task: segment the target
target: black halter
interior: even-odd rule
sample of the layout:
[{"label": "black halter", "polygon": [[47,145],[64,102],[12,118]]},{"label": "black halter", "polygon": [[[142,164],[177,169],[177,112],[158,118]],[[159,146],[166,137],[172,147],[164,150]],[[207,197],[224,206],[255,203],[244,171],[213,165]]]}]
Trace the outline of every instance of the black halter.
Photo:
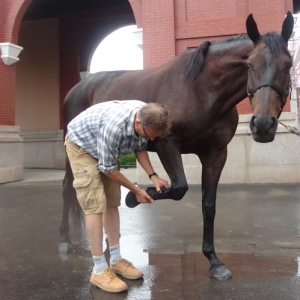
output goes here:
[{"label": "black halter", "polygon": [[266,87],[268,86],[272,88],[278,92],[278,94],[282,96],[283,100],[280,110],[280,111],[277,118],[279,118],[281,114],[282,110],[286,103],[288,95],[291,93],[292,88],[291,84],[288,90],[284,90],[275,84],[273,83],[262,83],[254,88],[253,90],[249,91],[248,86],[247,84],[247,94],[249,98],[250,101],[250,103],[256,91],[262,87]]}]

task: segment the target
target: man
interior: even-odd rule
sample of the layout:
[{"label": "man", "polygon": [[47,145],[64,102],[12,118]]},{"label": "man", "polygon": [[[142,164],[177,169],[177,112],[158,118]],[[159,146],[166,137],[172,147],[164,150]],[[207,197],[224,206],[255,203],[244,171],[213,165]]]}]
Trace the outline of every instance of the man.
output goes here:
[{"label": "man", "polygon": [[[74,177],[73,185],[76,190],[78,200],[85,214],[85,222],[93,257],[94,266],[90,280],[91,284],[109,292],[116,293],[128,290],[127,284],[115,275],[117,273],[129,279],[137,279],[142,277],[143,273],[134,267],[132,263],[121,257],[119,241],[120,231],[120,224],[118,206],[120,206],[120,184],[134,193],[139,203],[152,203],[153,199],[143,190],[131,183],[119,170],[118,159],[134,151],[138,161],[153,182],[157,191],[161,192],[162,187],[168,188],[168,183],[157,176],[151,164],[146,150],[148,139],[153,140],[158,137],[163,137],[169,134],[170,123],[167,110],[157,103],[146,103],[136,100],[128,100],[126,101],[111,101],[93,105],[74,118],[68,125],[68,131],[65,142],[66,150]],[[110,267],[106,262],[103,251],[103,227],[106,233],[109,245],[110,255]]]}]

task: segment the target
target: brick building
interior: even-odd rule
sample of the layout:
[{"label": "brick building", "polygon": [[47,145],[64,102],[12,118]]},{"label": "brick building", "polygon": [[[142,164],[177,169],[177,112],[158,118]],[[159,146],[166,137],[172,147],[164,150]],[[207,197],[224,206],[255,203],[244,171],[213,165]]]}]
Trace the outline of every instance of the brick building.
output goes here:
[{"label": "brick building", "polygon": [[[245,21],[250,12],[254,15],[261,33],[272,30],[280,31],[283,19],[287,11],[296,12],[299,6],[298,1],[286,0],[263,1],[257,0],[230,0],[226,1],[204,0],[88,0],[0,0],[0,39],[2,59],[0,65],[0,183],[22,179],[24,167],[41,168],[64,168],[64,158],[62,147],[62,126],[61,107],[63,99],[70,88],[80,80],[80,72],[88,71],[91,58],[96,47],[109,33],[123,26],[134,24],[143,29],[143,42],[144,68],[149,68],[163,64],[188,48],[197,46],[205,40],[218,40],[234,34],[245,33]],[[23,48],[18,57],[4,53],[4,45],[12,46],[16,45]],[[238,109],[241,115],[252,113],[247,100],[239,104]],[[290,103],[285,106],[285,111],[290,111]]]}]

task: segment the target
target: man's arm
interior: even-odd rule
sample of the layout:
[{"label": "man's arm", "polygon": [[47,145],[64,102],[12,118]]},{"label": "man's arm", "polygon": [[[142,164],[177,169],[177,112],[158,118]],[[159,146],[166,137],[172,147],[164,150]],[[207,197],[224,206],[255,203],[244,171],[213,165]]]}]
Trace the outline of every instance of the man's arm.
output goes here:
[{"label": "man's arm", "polygon": [[148,175],[149,175],[155,172],[151,164],[148,153],[146,150],[143,150],[139,151],[135,151],[135,154],[136,158],[140,164],[147,174]]},{"label": "man's arm", "polygon": [[[146,150],[142,150],[140,151],[135,151],[135,154],[136,158],[140,164],[147,174],[148,176],[153,173],[154,173],[154,170],[151,164],[148,153]],[[168,188],[168,182],[162,179],[157,175],[153,175],[155,176],[151,176],[151,180],[152,180],[154,185],[156,188],[157,192],[161,193],[161,187]]]},{"label": "man's arm", "polygon": [[146,191],[136,186],[127,179],[120,171],[116,170],[109,173],[103,173],[111,179],[123,186],[127,188],[135,194],[138,202],[143,203],[151,203],[154,201],[153,200],[146,192]]}]

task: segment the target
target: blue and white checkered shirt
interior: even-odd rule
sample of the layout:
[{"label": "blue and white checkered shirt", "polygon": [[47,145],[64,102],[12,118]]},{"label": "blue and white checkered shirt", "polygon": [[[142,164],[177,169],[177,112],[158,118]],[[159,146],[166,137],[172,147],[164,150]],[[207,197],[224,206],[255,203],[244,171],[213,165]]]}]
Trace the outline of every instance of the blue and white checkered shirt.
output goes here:
[{"label": "blue and white checkered shirt", "polygon": [[112,101],[96,104],[83,111],[68,124],[68,136],[71,141],[83,149],[92,156],[99,160],[99,170],[104,173],[109,173],[117,169],[117,162],[118,158],[122,157],[132,152],[146,149],[148,140],[137,135],[134,130],[134,118],[137,111],[147,103],[136,100],[128,100],[126,101]]}]

